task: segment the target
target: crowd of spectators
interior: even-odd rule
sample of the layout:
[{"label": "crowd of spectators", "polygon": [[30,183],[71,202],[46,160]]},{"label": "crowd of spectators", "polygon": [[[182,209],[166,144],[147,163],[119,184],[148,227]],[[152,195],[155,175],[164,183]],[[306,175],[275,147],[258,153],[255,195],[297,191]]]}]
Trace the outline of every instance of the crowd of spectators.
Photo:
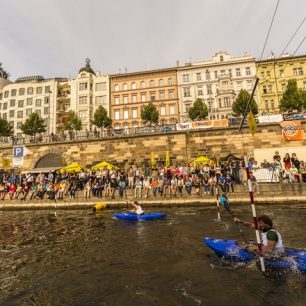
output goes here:
[{"label": "crowd of spectators", "polygon": [[[175,166],[166,167],[140,168],[135,165],[117,170],[105,168],[97,171],[89,170],[82,170],[78,173],[61,173],[60,171],[36,174],[30,173],[23,174],[17,173],[2,174],[0,178],[0,200],[13,199],[21,201],[39,199],[62,200],[66,198],[73,199],[77,197],[86,199],[93,198],[126,198],[131,195],[135,198],[164,198],[190,196],[193,194],[199,197],[205,197],[214,196],[218,193],[230,193],[234,194],[236,185],[246,184],[245,165],[241,160],[225,162],[218,165],[214,163],[189,166],[183,163]],[[249,159],[248,165],[251,175],[251,180],[256,193],[260,193],[256,173],[259,169],[268,169],[279,177],[279,181],[287,180],[292,183],[305,181],[306,175],[306,166],[304,162],[299,160],[294,152],[290,157],[287,153],[282,160],[276,151],[271,164],[265,160],[260,166],[253,158]]]}]

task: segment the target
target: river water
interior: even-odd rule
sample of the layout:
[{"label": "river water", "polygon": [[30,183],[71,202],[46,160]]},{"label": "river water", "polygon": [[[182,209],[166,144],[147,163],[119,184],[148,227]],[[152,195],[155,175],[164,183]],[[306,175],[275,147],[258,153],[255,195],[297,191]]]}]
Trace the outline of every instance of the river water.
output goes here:
[{"label": "river water", "polygon": [[[86,210],[58,211],[56,219],[51,211],[0,212],[0,253],[1,257],[0,280],[0,305],[160,305],[170,306],[183,305],[279,305],[302,306],[306,305],[306,277],[295,272],[279,279],[263,277],[254,264],[248,266],[226,265],[212,255],[202,242],[204,236],[220,238],[240,238],[240,234],[227,212],[222,212],[222,222],[216,222],[216,208],[191,207],[185,208],[171,208],[153,209],[167,213],[166,220],[130,223],[112,218],[112,211],[108,210],[95,213]],[[258,214],[268,213],[274,220],[275,227],[281,232],[286,245],[299,248],[306,248],[306,205],[289,205],[257,206]],[[235,214],[242,218],[251,219],[250,206],[234,207]],[[244,229],[245,234],[254,241],[255,233],[249,229]]]}]

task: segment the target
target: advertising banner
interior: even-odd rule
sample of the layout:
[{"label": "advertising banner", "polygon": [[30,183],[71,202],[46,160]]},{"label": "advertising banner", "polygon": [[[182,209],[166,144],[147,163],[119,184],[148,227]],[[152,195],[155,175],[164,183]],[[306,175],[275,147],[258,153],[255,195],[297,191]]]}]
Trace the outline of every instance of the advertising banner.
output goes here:
[{"label": "advertising banner", "polygon": [[261,123],[268,123],[277,122],[281,122],[283,121],[283,117],[282,114],[275,114],[273,115],[262,115],[258,116],[258,122]]},{"label": "advertising banner", "polygon": [[280,125],[282,129],[282,136],[284,140],[292,141],[297,140],[302,140],[303,138],[303,131],[301,128],[301,121],[297,120],[292,120],[294,121],[283,121]]}]

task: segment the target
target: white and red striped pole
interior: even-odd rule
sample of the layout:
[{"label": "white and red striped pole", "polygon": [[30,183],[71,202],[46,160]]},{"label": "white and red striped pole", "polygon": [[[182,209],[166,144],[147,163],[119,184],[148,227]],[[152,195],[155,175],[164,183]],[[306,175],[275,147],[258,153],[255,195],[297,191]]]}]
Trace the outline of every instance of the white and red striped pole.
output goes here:
[{"label": "white and red striped pole", "polygon": [[216,176],[216,183],[215,187],[216,197],[217,209],[217,213],[218,221],[221,221],[220,209],[219,196],[218,181],[218,176]]},{"label": "white and red striped pole", "polygon": [[256,213],[256,209],[254,199],[252,184],[251,179],[250,171],[248,165],[248,160],[246,155],[244,156],[245,168],[247,177],[248,187],[250,197],[250,201],[252,212],[253,220],[256,236],[258,253],[259,255],[261,267],[262,272],[265,272],[265,266],[263,254],[263,250],[262,246],[261,237],[259,229],[257,216]]}]

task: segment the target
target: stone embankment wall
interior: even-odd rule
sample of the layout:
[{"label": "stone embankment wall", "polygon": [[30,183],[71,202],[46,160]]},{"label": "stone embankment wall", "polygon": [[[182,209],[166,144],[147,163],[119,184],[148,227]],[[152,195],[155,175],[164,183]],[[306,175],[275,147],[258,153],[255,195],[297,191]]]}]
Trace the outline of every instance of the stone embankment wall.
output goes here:
[{"label": "stone embankment wall", "polygon": [[[84,165],[91,164],[92,162],[105,160],[112,163],[119,165],[135,164],[139,166],[149,164],[150,160],[151,152],[153,152],[157,163],[163,163],[166,155],[166,151],[170,152],[171,165],[177,162],[189,162],[201,155],[214,159],[222,158],[231,153],[237,156],[241,156],[244,154],[252,153],[255,148],[266,148],[294,146],[305,146],[306,142],[305,135],[301,141],[288,142],[282,139],[281,129],[279,124],[267,124],[258,126],[257,132],[253,138],[246,127],[239,135],[237,127],[194,130],[172,132],[157,134],[152,134],[133,136],[124,136],[83,141],[69,141],[65,143],[50,143],[32,144],[26,145],[27,150],[27,154],[24,160],[24,165],[22,170],[32,170],[39,159],[49,153],[58,153],[67,164],[73,162],[78,162]],[[0,150],[2,157],[12,158],[12,147],[2,147]],[[305,134],[306,123],[302,123],[302,128]]]}]

